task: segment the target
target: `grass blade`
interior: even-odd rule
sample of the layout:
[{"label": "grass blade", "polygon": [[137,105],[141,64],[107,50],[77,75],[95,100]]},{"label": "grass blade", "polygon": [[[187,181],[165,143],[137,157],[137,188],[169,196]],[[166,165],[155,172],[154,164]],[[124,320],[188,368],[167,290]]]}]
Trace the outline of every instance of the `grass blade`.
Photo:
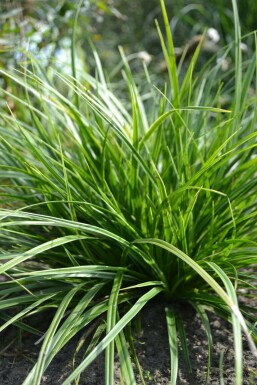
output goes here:
[{"label": "grass blade", "polygon": [[176,321],[175,313],[171,307],[165,309],[166,313],[166,318],[168,331],[169,345],[170,350],[171,368],[170,385],[176,385],[177,383],[178,369],[178,342],[177,338]]},{"label": "grass blade", "polygon": [[114,327],[106,336],[101,342],[101,343],[96,346],[86,358],[75,370],[63,383],[62,385],[69,385],[71,381],[75,379],[79,373],[86,369],[87,366],[106,348],[109,344],[120,332],[138,313],[148,301],[160,293],[163,290],[159,288],[153,288],[141,297],[123,317],[118,321]]},{"label": "grass blade", "polygon": [[[115,277],[113,284],[112,291],[109,298],[109,303],[107,316],[106,333],[107,334],[113,329],[116,323],[116,319],[118,302],[118,296],[119,292],[122,282],[123,276],[121,272],[118,272]],[[114,340],[112,340],[106,348],[105,353],[105,385],[114,385]]]}]

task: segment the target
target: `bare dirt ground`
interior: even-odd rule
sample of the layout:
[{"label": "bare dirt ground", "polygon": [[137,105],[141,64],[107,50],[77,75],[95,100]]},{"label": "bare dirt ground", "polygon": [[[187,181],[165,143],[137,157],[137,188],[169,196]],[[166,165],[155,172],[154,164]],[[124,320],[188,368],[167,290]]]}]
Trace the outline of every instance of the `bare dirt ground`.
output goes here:
[{"label": "bare dirt ground", "polygon": [[[169,377],[170,369],[168,341],[164,309],[166,304],[154,302],[143,309],[141,321],[141,333],[136,339],[136,347],[138,356],[147,385],[160,385],[169,384]],[[182,311],[185,322],[185,328],[191,362],[191,372],[187,367],[180,346],[179,373],[177,385],[204,385],[207,367],[208,354],[206,336],[200,320],[191,307],[185,306]],[[36,359],[40,345],[34,345],[38,337],[29,335],[23,336],[21,347],[18,343],[18,340],[7,336],[0,341],[0,385],[21,385]],[[214,344],[214,348],[212,360],[211,378],[208,384],[215,385],[220,385],[220,360],[223,355],[223,371],[224,385],[234,385],[234,361],[233,340],[230,326],[227,322],[211,315],[211,322]],[[70,373],[72,369],[72,358],[81,335],[73,339],[57,356],[44,374],[42,385],[60,385]],[[80,377],[79,385],[104,385],[104,357],[102,354]],[[244,340],[244,376],[243,385],[252,385],[257,384],[257,366],[254,358],[248,349],[247,344]],[[115,374],[115,385],[121,385],[118,365],[116,365]],[[8,349],[7,345],[9,341],[14,341]],[[141,384],[138,376],[137,381]]]}]

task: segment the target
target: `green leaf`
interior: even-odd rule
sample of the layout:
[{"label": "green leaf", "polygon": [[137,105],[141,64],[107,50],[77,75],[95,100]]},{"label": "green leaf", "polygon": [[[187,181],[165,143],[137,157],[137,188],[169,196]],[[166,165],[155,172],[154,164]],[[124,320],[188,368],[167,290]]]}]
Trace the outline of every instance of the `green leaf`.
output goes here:
[{"label": "green leaf", "polygon": [[160,293],[163,290],[159,288],[153,288],[148,292],[141,297],[132,307],[116,324],[113,328],[106,336],[91,352],[86,358],[75,370],[63,383],[62,385],[69,385],[71,381],[73,381],[77,376],[80,373],[87,368],[92,361],[105,349],[124,328],[138,313],[148,301]]}]

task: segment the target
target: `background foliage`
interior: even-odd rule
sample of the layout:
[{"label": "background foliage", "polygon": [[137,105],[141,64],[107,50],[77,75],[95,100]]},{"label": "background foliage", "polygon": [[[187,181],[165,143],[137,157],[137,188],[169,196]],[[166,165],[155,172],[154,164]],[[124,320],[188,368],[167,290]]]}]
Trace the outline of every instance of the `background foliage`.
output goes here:
[{"label": "background foliage", "polygon": [[[118,46],[121,45],[127,55],[145,51],[152,57],[152,64],[158,70],[158,64],[162,58],[162,54],[158,36],[156,32],[155,21],[156,17],[162,25],[161,11],[158,0],[128,0],[84,0],[80,11],[77,32],[77,40],[81,47],[80,58],[88,66],[94,67],[89,42],[89,37],[95,45],[105,68],[111,72],[120,61]],[[60,0],[2,0],[0,4],[0,46],[2,51],[11,46],[16,49],[20,46],[27,47],[29,38],[29,49],[41,57],[47,67],[53,59],[61,59],[68,61],[71,40],[70,39],[74,14],[78,6],[78,1]],[[206,1],[200,0],[193,2],[186,0],[170,0],[165,2],[170,18],[170,24],[175,46],[180,47],[187,43],[194,35],[203,33],[206,28],[216,28],[221,37],[220,47],[229,44],[233,39],[233,14],[230,1],[216,0],[209,0],[206,8]],[[255,16],[257,12],[257,2],[251,1],[238,0],[238,4],[240,16],[242,35],[246,35],[257,28],[257,21]],[[18,53],[14,56],[7,52],[1,55],[0,66],[14,65],[20,57]],[[253,45],[252,38],[244,39],[250,49]],[[133,64],[137,67],[138,63]]]}]

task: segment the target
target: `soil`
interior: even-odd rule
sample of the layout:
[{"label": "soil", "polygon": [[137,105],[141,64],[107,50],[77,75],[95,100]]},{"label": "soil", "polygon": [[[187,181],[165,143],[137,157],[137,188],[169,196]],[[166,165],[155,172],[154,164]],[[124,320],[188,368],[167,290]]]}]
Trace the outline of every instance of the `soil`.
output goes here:
[{"label": "soil", "polygon": [[[140,364],[141,364],[146,385],[160,385],[169,384],[170,369],[168,340],[164,310],[165,304],[153,302],[143,309],[141,320],[141,331],[136,340],[136,348]],[[191,363],[191,372],[189,371],[180,345],[179,370],[177,385],[204,385],[207,367],[208,354],[206,336],[200,318],[191,307],[186,306],[182,310]],[[20,385],[35,362],[40,344],[34,345],[38,337],[27,335],[23,340],[19,349],[17,340],[7,349],[7,341],[1,341],[0,364],[0,385]],[[233,340],[230,324],[226,321],[210,314],[214,345],[210,384],[215,385],[223,384],[220,380],[220,360],[223,355],[223,371],[224,385],[234,385],[234,361]],[[43,377],[42,385],[60,385],[65,380],[72,370],[72,360],[74,352],[83,332],[63,348],[48,368]],[[104,385],[104,355],[101,355],[80,377],[79,385]],[[244,376],[243,385],[252,385],[257,384],[257,367],[255,359],[248,349],[246,341],[244,341]],[[120,384],[118,363],[115,367],[115,385]],[[139,376],[136,381],[141,384]]]}]

